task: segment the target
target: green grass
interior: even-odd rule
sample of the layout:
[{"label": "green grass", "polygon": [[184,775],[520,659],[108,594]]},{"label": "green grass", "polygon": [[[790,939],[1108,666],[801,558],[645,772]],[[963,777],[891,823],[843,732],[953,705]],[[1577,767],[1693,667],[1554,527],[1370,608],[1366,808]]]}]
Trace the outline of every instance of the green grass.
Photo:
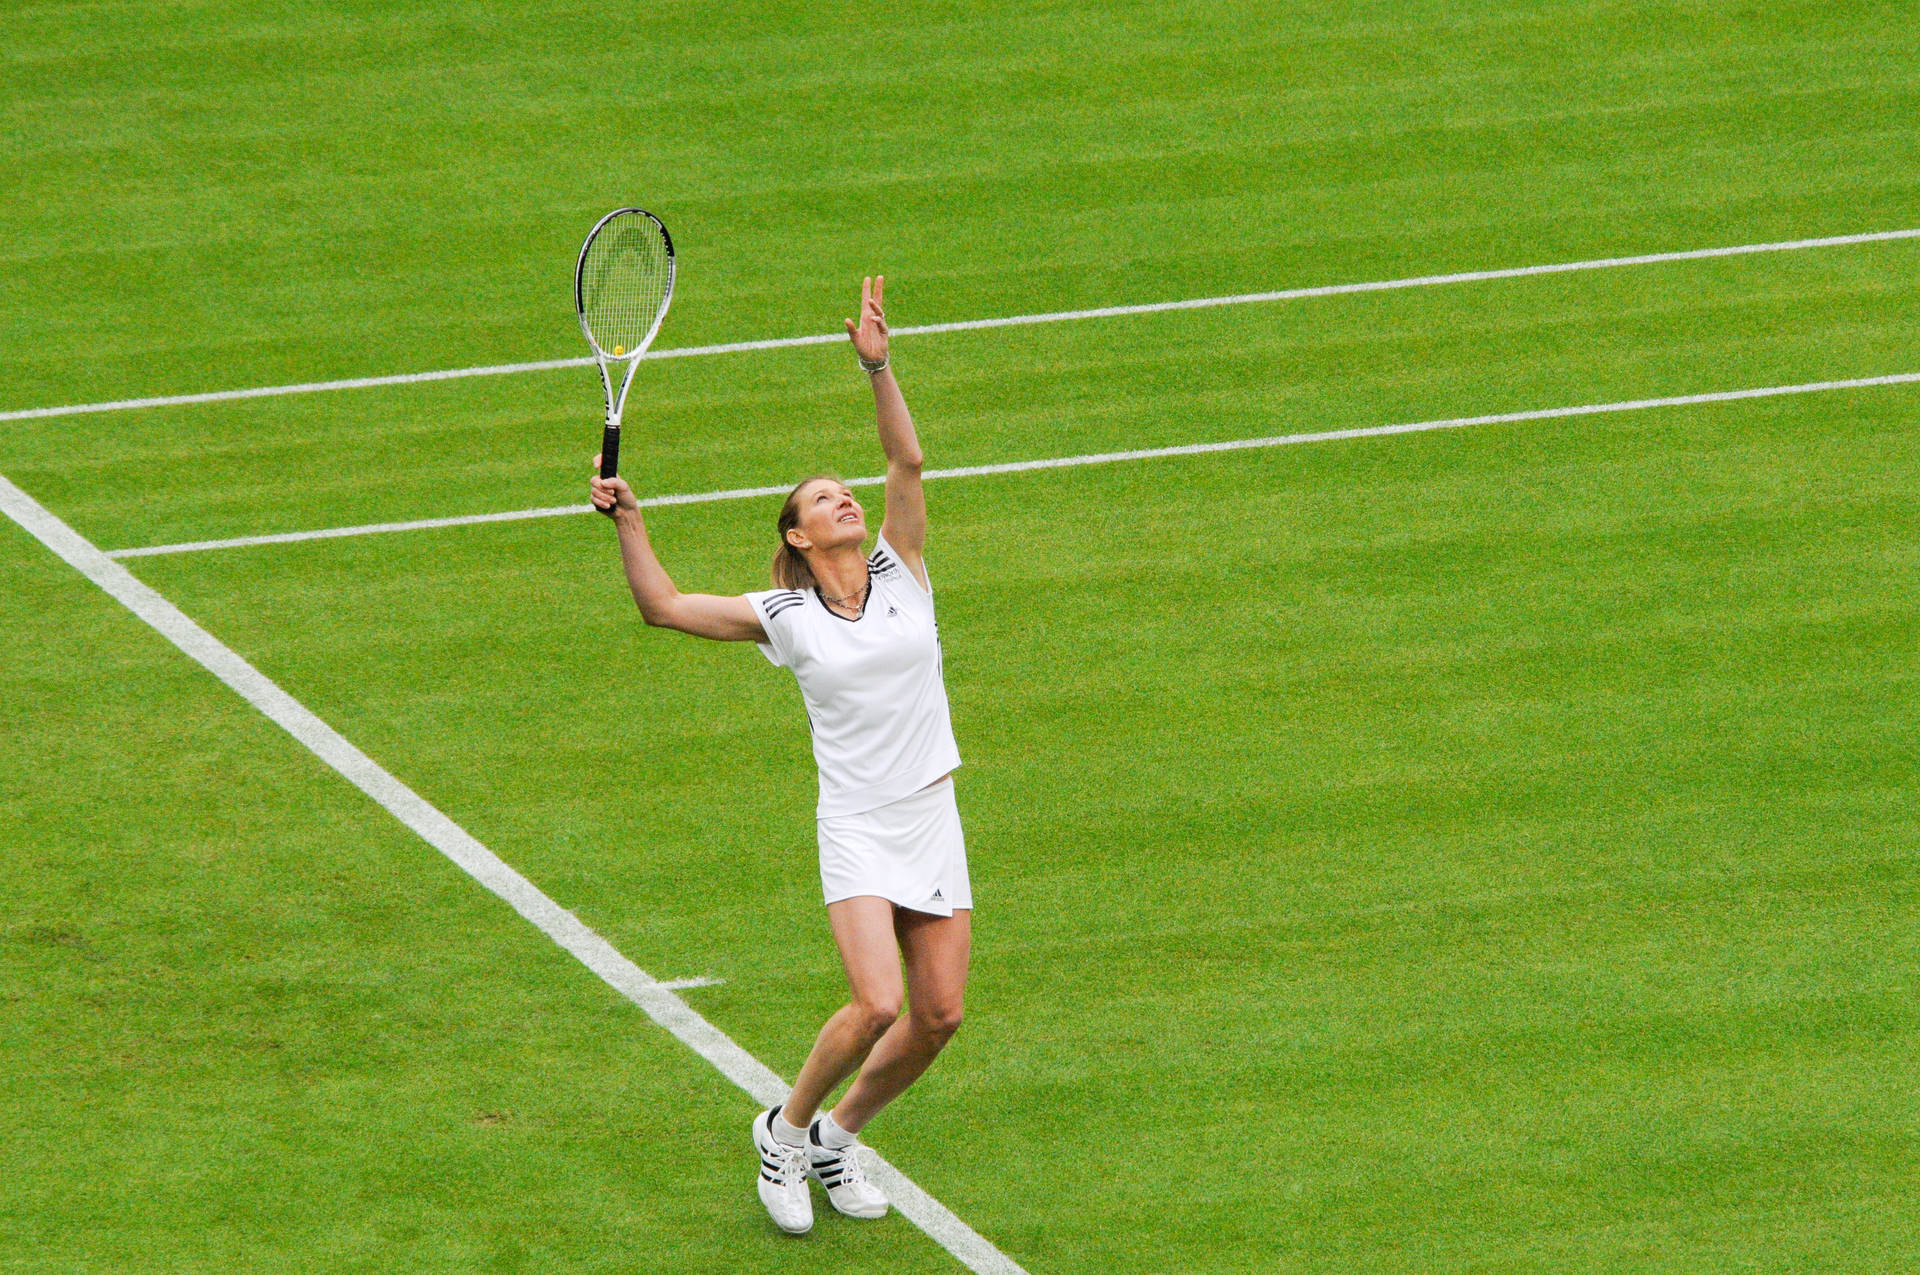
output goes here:
[{"label": "green grass", "polygon": [[[969,1021],[946,1059],[871,1130],[876,1146],[1035,1275],[1129,1271],[1889,1271],[1920,1258],[1920,1016],[1911,999],[1919,784],[1920,389],[1896,387],[936,483],[932,545],[979,915]],[[591,216],[628,196],[661,208],[684,250],[669,345],[831,330],[862,270],[885,268],[896,324],[1920,225],[1910,120],[1920,74],[1893,7],[1732,9],[1710,5],[910,7],[860,19],[819,7],[637,10],[617,23],[584,6],[34,5],[9,18],[0,148],[20,192],[0,213],[0,409],[576,354],[565,269]],[[12,526],[0,527],[0,844],[10,884],[0,934],[0,1270],[957,1270],[902,1218],[778,1237],[749,1193],[745,1096],[180,654]],[[811,861],[811,766],[792,682],[753,653],[639,628],[600,520],[573,517],[132,561],[150,583],[655,975],[724,977],[686,999],[787,1076],[843,989]],[[899,341],[896,356],[934,465],[966,464],[1919,370],[1917,247],[1900,243]],[[552,504],[578,499],[598,403],[591,372],[556,373],[0,425],[0,470],[104,548]],[[811,348],[650,364],[627,464],[649,492],[770,484],[823,466],[872,473],[871,413],[844,349]],[[737,592],[763,582],[773,509],[767,501],[663,508],[649,521],[682,587]]]}]

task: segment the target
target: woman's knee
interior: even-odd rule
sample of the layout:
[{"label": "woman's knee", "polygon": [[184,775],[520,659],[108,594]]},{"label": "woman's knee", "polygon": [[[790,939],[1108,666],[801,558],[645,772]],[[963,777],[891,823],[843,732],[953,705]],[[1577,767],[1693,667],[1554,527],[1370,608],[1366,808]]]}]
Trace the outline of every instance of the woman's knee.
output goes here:
[{"label": "woman's knee", "polygon": [[853,1014],[855,1027],[870,1044],[878,1040],[901,1015],[901,1000],[897,997],[858,998],[849,1007]]},{"label": "woman's knee", "polygon": [[963,1007],[959,1000],[948,1003],[935,1003],[923,1007],[915,1006],[912,1011],[915,1024],[920,1034],[943,1044],[955,1034],[963,1021]]}]

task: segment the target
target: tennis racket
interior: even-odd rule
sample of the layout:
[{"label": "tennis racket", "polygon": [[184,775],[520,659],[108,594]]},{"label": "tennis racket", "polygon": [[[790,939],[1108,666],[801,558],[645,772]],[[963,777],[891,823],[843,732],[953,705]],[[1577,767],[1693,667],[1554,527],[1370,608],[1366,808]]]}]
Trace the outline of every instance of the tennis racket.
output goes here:
[{"label": "tennis racket", "polygon": [[[622,208],[605,215],[594,225],[583,244],[576,267],[575,300],[581,328],[595,356],[607,401],[600,474],[603,479],[617,475],[621,421],[627,396],[640,359],[656,335],[670,306],[675,274],[673,245],[664,224],[652,214],[639,208]],[[625,370],[616,396],[613,379],[622,364]]]}]

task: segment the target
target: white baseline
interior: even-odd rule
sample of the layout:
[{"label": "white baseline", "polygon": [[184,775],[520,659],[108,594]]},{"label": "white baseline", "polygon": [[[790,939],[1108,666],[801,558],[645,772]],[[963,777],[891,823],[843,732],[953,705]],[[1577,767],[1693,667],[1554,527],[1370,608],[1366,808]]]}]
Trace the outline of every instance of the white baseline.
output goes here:
[{"label": "white baseline", "polygon": [[[1833,380],[1501,413],[1396,424],[929,470],[922,475],[927,480],[1022,472],[1442,430],[1781,396],[1919,383],[1920,373],[1902,373],[1844,380]],[[592,505],[583,504],[207,540],[120,549],[106,555],[121,559],[520,520],[593,512]],[[784,495],[790,484],[640,498],[639,505],[651,507]],[[849,479],[849,486],[883,485],[884,475]]]},{"label": "white baseline", "polygon": [[[787,1084],[675,994],[673,988],[708,984],[714,980],[695,979],[664,983],[651,977],[601,937],[242,658],[0,474],[0,511],[187,654],[531,923],[765,1107],[785,1100]],[[1025,1270],[869,1148],[869,1165],[901,1213],[979,1275],[1026,1275]]]},{"label": "white baseline", "polygon": [[[895,336],[932,334],[1303,299],[1747,255],[1786,252],[1920,238],[1920,227],[1894,230],[1595,259],[1138,304],[959,321],[893,328]],[[592,366],[591,356],[133,399],[0,411],[0,422],[399,385]],[[643,358],[660,359],[713,355],[842,342],[848,340],[844,332],[651,350]]]}]

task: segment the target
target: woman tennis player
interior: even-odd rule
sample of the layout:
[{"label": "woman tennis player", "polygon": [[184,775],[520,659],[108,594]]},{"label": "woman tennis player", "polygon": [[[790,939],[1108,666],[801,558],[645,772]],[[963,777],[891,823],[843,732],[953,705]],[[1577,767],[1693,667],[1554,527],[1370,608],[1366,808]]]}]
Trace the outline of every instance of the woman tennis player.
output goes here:
[{"label": "woman tennis player", "polygon": [[[825,1023],[785,1103],[755,1117],[751,1133],[760,1161],[758,1194],[778,1227],[798,1235],[813,1225],[808,1177],[819,1181],[840,1213],[869,1218],[885,1215],[888,1201],[854,1155],[855,1134],[924,1072],[959,1027],[970,948],[971,893],[951,773],[961,763],[951,729],[932,594],[922,556],[926,527],[921,450],[900,388],[888,366],[888,330],[883,311],[884,276],[863,281],[860,319],[846,327],[875,393],[879,439],[887,460],[884,521],[870,553],[864,510],[847,485],[831,477],[808,478],[790,492],[779,516],[772,589],[738,596],[681,594],[651,548],[636,499],[623,479],[592,479],[592,502],[615,517],[627,581],[646,623],[716,640],[756,642],[770,661],[793,670],[802,691],[818,768],[817,835],[827,915],[849,980],[850,1001]],[[854,1081],[830,1112],[818,1108],[849,1074]]]}]

